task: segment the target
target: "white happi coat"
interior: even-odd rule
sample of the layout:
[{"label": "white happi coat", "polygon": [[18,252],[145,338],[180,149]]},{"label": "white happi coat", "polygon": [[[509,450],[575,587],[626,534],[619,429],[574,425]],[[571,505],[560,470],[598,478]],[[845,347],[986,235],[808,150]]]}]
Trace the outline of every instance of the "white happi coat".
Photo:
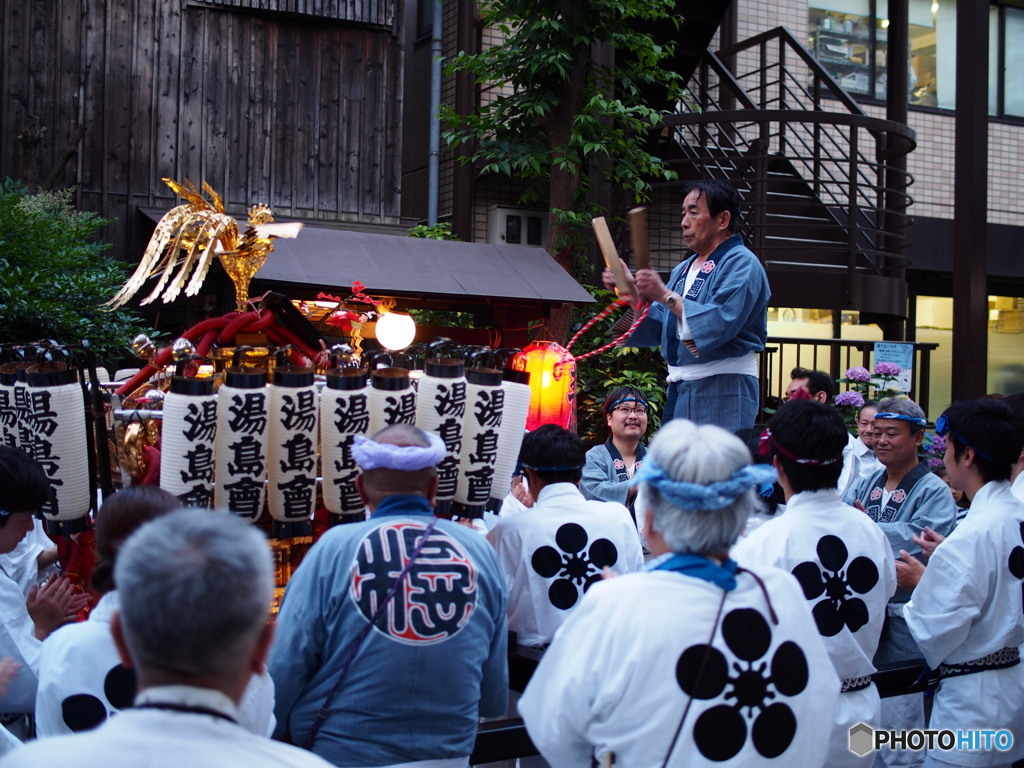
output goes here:
[{"label": "white happi coat", "polygon": [[[110,624],[112,615],[119,606],[118,593],[113,591],[103,596],[92,611],[87,621],[64,626],[49,636],[43,644],[39,667],[39,683],[35,706],[37,737],[75,733],[91,729],[131,706],[135,697],[137,686],[134,672],[123,665],[111,635]],[[273,680],[265,673],[253,676],[240,703],[237,719],[244,728],[262,736],[270,736],[275,726]]]},{"label": "white happi coat", "polygon": [[[983,486],[973,498],[970,512],[933,554],[919,583],[903,610],[907,625],[922,650],[930,667],[935,668],[941,663],[956,664],[979,659],[1005,648],[1015,648],[1024,643],[1024,613],[1021,608],[1024,573],[1024,504],[1014,497],[1007,481],[993,481]],[[1007,763],[1024,758],[1024,664],[943,679],[935,696],[929,727],[937,729],[1009,729],[1014,736],[1014,747],[1008,751],[948,752],[936,751],[929,756],[956,765],[979,766]]]},{"label": "white happi coat", "polygon": [[4,567],[0,564],[0,657],[13,657],[20,665],[14,679],[0,702],[0,712],[11,713],[28,713],[33,711],[37,687],[39,662],[42,644],[36,637],[34,623],[27,611],[25,594],[17,580],[8,575]]},{"label": "white happi coat", "polygon": [[34,518],[33,530],[26,535],[12,552],[0,556],[0,562],[5,572],[18,582],[23,592],[27,596],[30,590],[46,577],[56,573],[56,569],[53,565],[40,572],[37,559],[44,550],[56,546],[43,529],[43,521]]},{"label": "white happi coat", "polygon": [[[734,547],[730,556],[744,567],[774,566],[792,573],[800,583],[839,679],[861,678],[876,672],[872,660],[877,649],[888,602],[896,588],[894,562],[887,536],[865,514],[843,503],[834,489],[795,493],[788,501],[785,514],[765,522]],[[871,764],[873,754],[860,758],[848,749],[848,729],[860,722],[879,725],[880,698],[874,685],[840,695],[827,761],[830,768]]]},{"label": "white happi coat", "polygon": [[[748,573],[737,573],[737,588],[727,593],[708,581],[670,571],[651,571],[606,580],[594,586],[559,631],[529,683],[519,707],[531,739],[551,765],[561,768],[589,768],[592,757],[612,752],[619,768],[660,768],[687,705],[689,709],[669,764],[673,766],[820,767],[825,759],[839,683],[800,590],[792,576],[772,567],[756,569],[765,589]],[[698,682],[696,674],[706,656],[705,672]]]},{"label": "white happi coat", "polygon": [[[78,768],[289,768],[330,768],[330,764],[310,752],[251,733],[237,723],[238,711],[231,699],[219,690],[181,685],[151,687],[139,694],[135,702],[148,708],[131,708],[88,732],[37,739],[14,750],[0,761],[3,768],[61,768],[72,765]],[[180,707],[187,711],[150,707],[160,705]]]},{"label": "white happi coat", "polygon": [[496,551],[507,581],[509,592],[508,617],[509,630],[516,633],[518,644],[538,648],[550,643],[555,632],[591,585],[600,580],[605,565],[621,575],[642,568],[643,557],[638,530],[627,510],[622,504],[585,499],[577,487],[570,483],[555,483],[542,488],[533,507],[511,518],[503,519],[486,535]]}]

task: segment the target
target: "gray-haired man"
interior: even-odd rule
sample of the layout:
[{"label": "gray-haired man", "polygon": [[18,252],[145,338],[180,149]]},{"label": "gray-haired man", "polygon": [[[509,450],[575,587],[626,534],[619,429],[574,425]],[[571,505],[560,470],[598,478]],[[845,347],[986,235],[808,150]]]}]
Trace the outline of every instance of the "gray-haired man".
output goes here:
[{"label": "gray-haired man", "polygon": [[252,675],[263,670],[274,629],[267,616],[273,587],[270,551],[261,532],[234,516],[203,510],[177,511],[146,524],[126,541],[114,571],[121,596],[121,609],[111,620],[111,630],[125,664],[136,668],[139,691],[134,706],[90,732],[38,740],[12,752],[0,762],[6,768],[54,768],[72,763],[81,768],[117,768],[121,766],[169,768],[191,765],[257,768],[323,768],[328,764],[308,752],[255,735],[237,723],[237,705]]},{"label": "gray-haired man", "polygon": [[728,552],[756,504],[756,488],[776,477],[772,468],[752,465],[745,443],[719,427],[676,419],[665,425],[653,439],[645,464],[632,481],[640,484],[636,508],[654,559],[641,571],[594,583],[562,626],[532,678],[518,707],[532,740],[551,765],[584,768],[594,759],[625,765],[666,766],[716,765],[749,768],[791,765],[813,768],[823,765],[839,683],[798,584],[788,573],[772,567],[757,567],[753,574],[728,558]]}]

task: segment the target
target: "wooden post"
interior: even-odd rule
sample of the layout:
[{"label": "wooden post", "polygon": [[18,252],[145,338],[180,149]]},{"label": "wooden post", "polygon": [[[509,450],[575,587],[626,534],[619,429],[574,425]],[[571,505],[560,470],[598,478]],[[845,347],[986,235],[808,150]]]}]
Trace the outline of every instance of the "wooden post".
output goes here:
[{"label": "wooden post", "polygon": [[954,209],[952,399],[958,401],[980,397],[985,393],[987,380],[987,250],[988,48],[988,3],[959,2],[956,9],[957,38],[954,182],[953,197]]}]

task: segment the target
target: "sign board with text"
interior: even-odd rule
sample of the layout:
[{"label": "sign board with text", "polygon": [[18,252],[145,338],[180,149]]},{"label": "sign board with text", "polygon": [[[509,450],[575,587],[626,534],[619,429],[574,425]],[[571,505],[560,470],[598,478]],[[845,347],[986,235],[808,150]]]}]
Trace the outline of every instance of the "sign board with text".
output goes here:
[{"label": "sign board with text", "polygon": [[876,366],[881,362],[893,363],[899,367],[900,371],[895,380],[882,380],[876,376],[873,380],[873,384],[877,388],[898,390],[905,393],[910,393],[914,362],[914,347],[912,343],[898,342],[874,342],[874,362]]}]

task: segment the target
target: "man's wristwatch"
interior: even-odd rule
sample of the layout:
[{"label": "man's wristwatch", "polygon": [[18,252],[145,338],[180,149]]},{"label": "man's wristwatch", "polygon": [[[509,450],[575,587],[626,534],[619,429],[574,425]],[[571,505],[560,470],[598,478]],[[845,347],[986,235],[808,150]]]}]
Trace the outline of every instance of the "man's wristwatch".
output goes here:
[{"label": "man's wristwatch", "polygon": [[679,301],[680,297],[676,292],[670,292],[668,296],[664,300],[662,304],[668,308],[671,308]]}]

